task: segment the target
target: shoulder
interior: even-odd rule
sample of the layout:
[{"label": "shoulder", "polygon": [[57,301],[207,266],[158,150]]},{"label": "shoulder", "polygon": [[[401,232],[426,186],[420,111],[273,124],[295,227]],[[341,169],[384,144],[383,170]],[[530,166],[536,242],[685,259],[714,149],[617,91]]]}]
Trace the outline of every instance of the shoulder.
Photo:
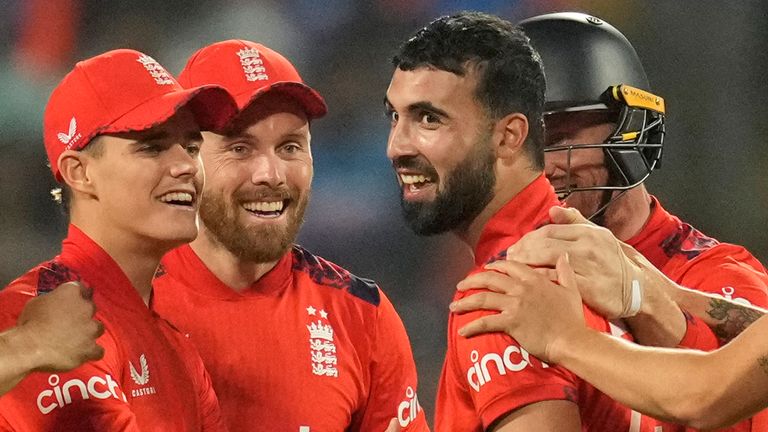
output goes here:
[{"label": "shoulder", "polygon": [[381,304],[382,294],[378,286],[373,280],[356,276],[347,270],[334,263],[312,253],[298,245],[294,245],[292,252],[293,256],[293,271],[306,274],[313,283],[320,286],[339,290],[347,293],[356,299],[377,307]]},{"label": "shoulder", "polygon": [[692,271],[710,273],[716,273],[728,272],[734,274],[743,274],[756,275],[762,279],[766,274],[766,268],[743,246],[727,243],[722,243],[711,237],[686,224],[681,225],[687,234],[674,239],[667,239],[673,241],[665,242],[665,246],[669,246],[670,250],[664,249],[671,258],[670,267],[677,267],[678,271],[687,272]]},{"label": "shoulder", "polygon": [[50,292],[62,283],[81,280],[80,276],[73,270],[65,265],[54,259],[40,264],[33,268],[10,283],[6,288],[2,290],[2,293],[34,290],[34,295]]},{"label": "shoulder", "polygon": [[72,281],[80,281],[79,274],[55,260],[51,260],[40,264],[11,282],[0,291],[0,314],[5,322],[7,318],[15,318],[21,311],[26,302],[39,295],[51,292],[62,283]]},{"label": "shoulder", "polygon": [[672,258],[677,256],[690,261],[703,253],[721,244],[718,240],[708,236],[687,223],[680,223],[677,230],[665,239],[661,245],[666,255]]}]

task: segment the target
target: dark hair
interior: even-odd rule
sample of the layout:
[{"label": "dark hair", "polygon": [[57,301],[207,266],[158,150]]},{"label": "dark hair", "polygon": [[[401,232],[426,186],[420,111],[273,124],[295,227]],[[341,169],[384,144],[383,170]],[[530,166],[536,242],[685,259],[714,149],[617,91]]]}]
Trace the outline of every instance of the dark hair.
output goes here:
[{"label": "dark hair", "polygon": [[541,60],[525,34],[511,23],[498,17],[478,12],[462,12],[457,14],[438,18],[417,32],[401,46],[392,60],[394,67],[407,71],[427,66],[464,76],[471,67],[479,74],[475,97],[485,108],[490,118],[499,119],[513,112],[520,112],[527,117],[529,124],[529,133],[524,146],[536,168],[543,168],[544,125],[543,118],[545,83]]},{"label": "dark hair", "polygon": [[[62,182],[58,187],[54,188],[50,191],[53,200],[61,206],[61,210],[64,216],[69,217],[71,207],[72,193],[71,189],[66,183]],[[99,139],[100,135],[96,135],[83,149],[79,151],[87,153],[94,158],[98,158],[102,156],[104,148],[102,140]],[[49,163],[57,163],[52,161]]]}]

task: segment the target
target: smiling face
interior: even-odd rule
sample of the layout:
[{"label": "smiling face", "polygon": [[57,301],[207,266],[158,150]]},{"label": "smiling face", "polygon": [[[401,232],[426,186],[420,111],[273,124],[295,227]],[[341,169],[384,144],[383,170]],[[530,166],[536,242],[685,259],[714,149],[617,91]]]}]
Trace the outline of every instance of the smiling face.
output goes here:
[{"label": "smiling face", "polygon": [[401,188],[401,203],[406,220],[415,232],[422,235],[430,235],[465,228],[491,200],[495,183],[494,165],[496,158],[491,143],[492,123],[475,97],[476,75],[472,69],[463,76],[433,68],[421,67],[410,71],[396,69],[391,80],[385,103],[391,123],[387,154],[393,165]]},{"label": "smiling face", "polygon": [[[197,215],[198,199],[204,179],[199,153],[202,137],[191,113],[184,107],[178,113],[162,124],[146,131],[104,135],[97,137],[98,155],[89,155],[85,151],[82,157],[87,159],[86,172],[92,187],[88,193],[94,206],[89,205],[88,210],[78,213],[101,226],[101,230],[111,232],[114,239],[126,234],[134,238],[138,236],[150,244],[160,243],[168,249],[193,240],[197,235]],[[73,202],[73,209],[80,204],[81,197]]]},{"label": "smiling face", "polygon": [[[550,151],[545,154],[545,173],[557,191],[567,188],[582,188],[609,185],[609,173],[606,167],[604,150],[600,148],[577,149],[571,151],[569,169],[568,151]],[[549,115],[545,118],[547,135],[546,144],[547,148],[565,147],[569,145],[592,144],[602,144],[615,128],[615,124],[611,122],[612,116],[605,112],[595,111],[586,111],[575,113],[562,113]],[[577,209],[586,216],[592,215],[600,208],[605,192],[598,190],[575,192],[566,197],[566,202],[569,206]]]},{"label": "smiling face", "polygon": [[202,152],[203,161],[208,175],[200,212],[206,236],[243,260],[258,263],[265,263],[277,260],[287,251],[298,233],[309,198],[313,173],[309,126],[306,115],[298,103],[274,91],[264,95],[245,109],[224,135],[208,132],[204,133],[205,141]]}]

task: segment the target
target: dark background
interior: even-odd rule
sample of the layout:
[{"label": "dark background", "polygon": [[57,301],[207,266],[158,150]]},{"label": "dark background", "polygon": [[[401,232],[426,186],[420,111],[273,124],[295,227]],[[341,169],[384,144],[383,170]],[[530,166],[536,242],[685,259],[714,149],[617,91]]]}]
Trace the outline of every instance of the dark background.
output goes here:
[{"label": "dark background", "polygon": [[307,82],[325,95],[331,114],[312,125],[315,166],[314,194],[299,243],[361,276],[376,279],[395,304],[409,332],[420,375],[420,399],[430,418],[444,350],[447,309],[455,283],[470,264],[469,250],[451,236],[422,239],[411,234],[400,219],[396,183],[384,153],[389,125],[383,116],[382,99],[393,70],[388,61],[400,41],[438,15],[470,8],[495,13],[514,21],[545,12],[575,10],[591,13],[619,27],[634,45],[646,67],[653,90],[667,100],[668,122],[663,169],[652,176],[648,186],[668,209],[715,238],[747,246],[764,262],[768,257],[768,232],[764,227],[768,210],[768,151],[767,73],[768,3],[759,0],[731,2],[708,0],[666,1],[554,1],[386,0],[194,1],[0,0],[0,233],[0,284],[5,284],[35,264],[56,254],[67,224],[47,192],[55,185],[47,168],[42,143],[42,112],[50,91],[76,61],[115,48],[134,48],[148,53],[177,74],[190,54],[203,45],[228,38],[244,38],[264,43],[291,58]]}]

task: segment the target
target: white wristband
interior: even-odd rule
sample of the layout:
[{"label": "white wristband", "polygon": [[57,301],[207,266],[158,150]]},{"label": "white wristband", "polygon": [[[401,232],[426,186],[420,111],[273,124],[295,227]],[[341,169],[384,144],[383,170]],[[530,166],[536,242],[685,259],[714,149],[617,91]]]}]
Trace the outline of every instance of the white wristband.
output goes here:
[{"label": "white wristband", "polygon": [[632,279],[631,284],[631,295],[630,306],[626,316],[627,317],[635,316],[640,310],[642,303],[642,287],[638,279]]}]

